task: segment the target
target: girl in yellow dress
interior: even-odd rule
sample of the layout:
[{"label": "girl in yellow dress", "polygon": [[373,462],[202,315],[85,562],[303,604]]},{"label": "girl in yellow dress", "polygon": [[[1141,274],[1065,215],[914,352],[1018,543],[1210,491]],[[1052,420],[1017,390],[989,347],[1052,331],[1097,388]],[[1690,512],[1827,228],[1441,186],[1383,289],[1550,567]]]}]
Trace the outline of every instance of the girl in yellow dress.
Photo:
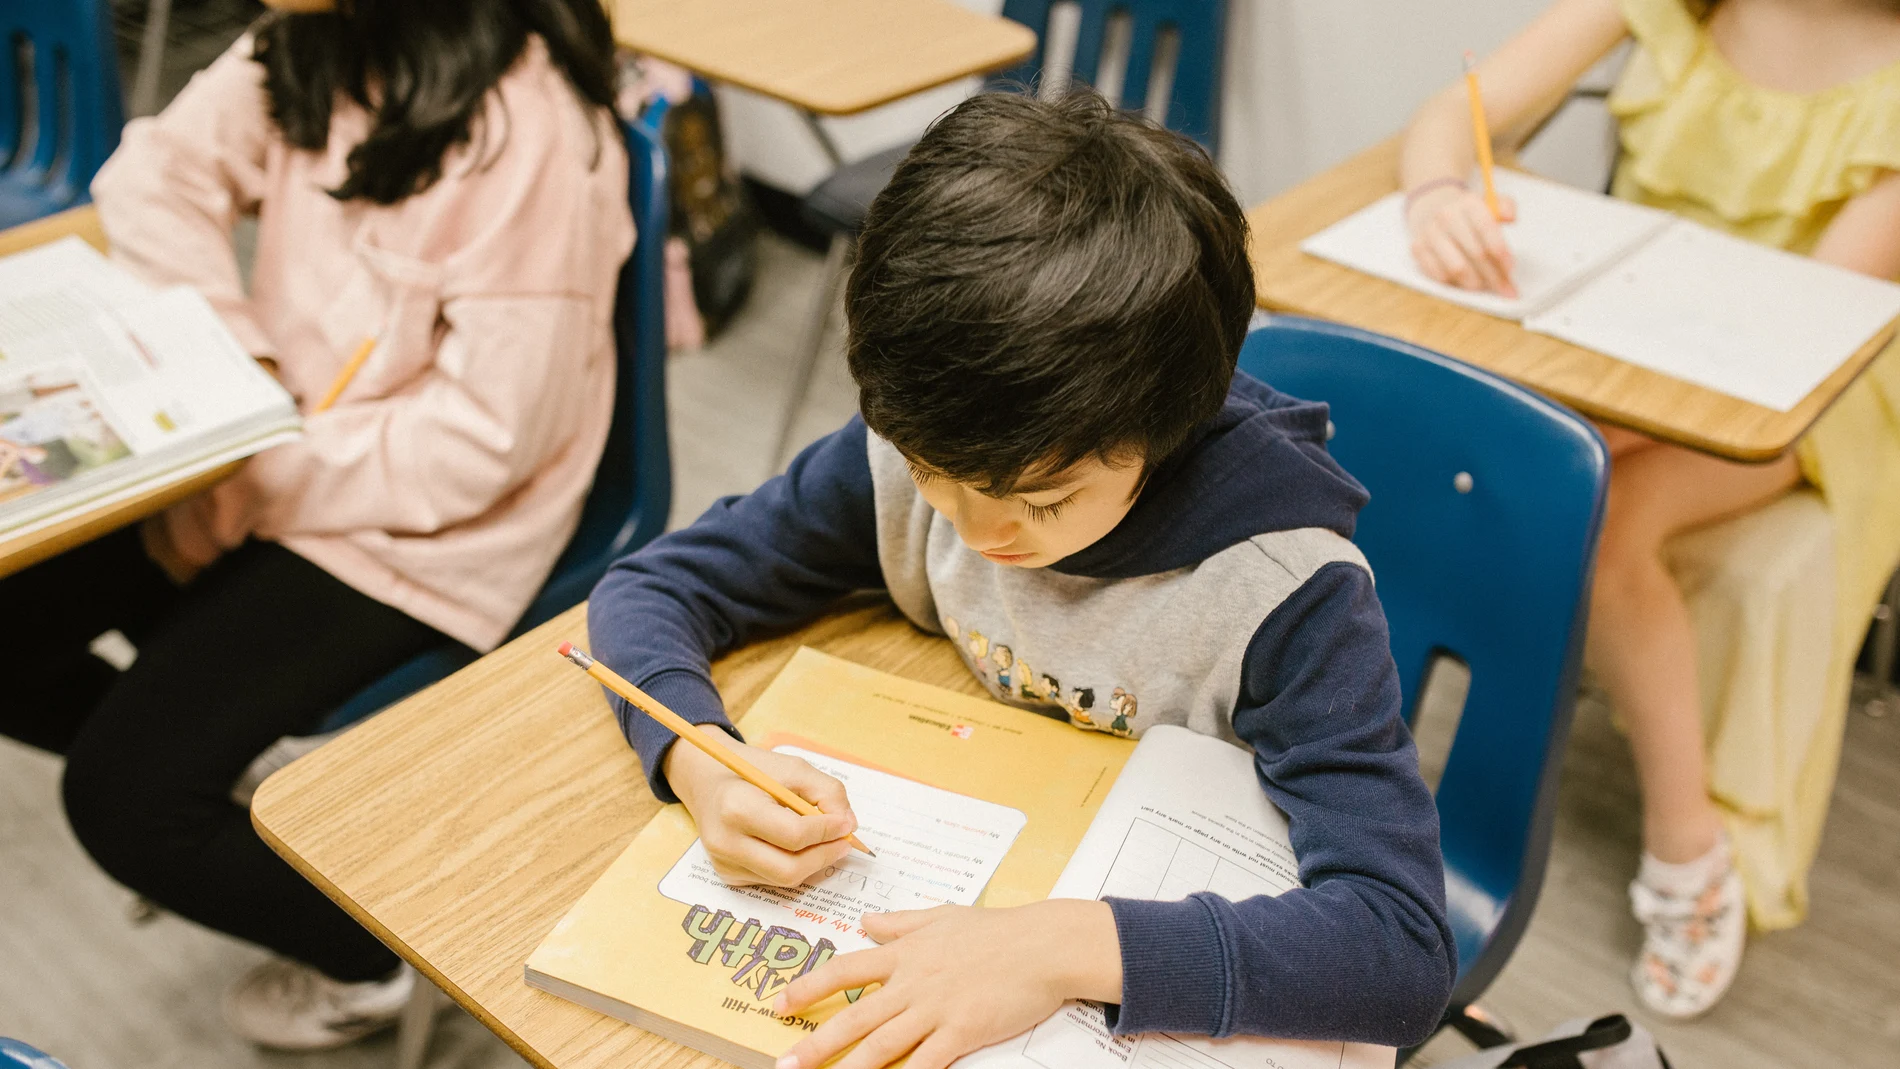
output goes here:
[{"label": "girl in yellow dress", "polygon": [[[1814,854],[1837,759],[1852,662],[1881,589],[1900,558],[1900,358],[1889,348],[1788,455],[1761,466],[1732,463],[1615,428],[1603,428],[1614,459],[1608,510],[1597,565],[1586,656],[1629,731],[1644,802],[1644,856],[1630,895],[1646,935],[1631,978],[1644,1003],[1664,1014],[1692,1017],[1714,1005],[1735,978],[1749,914],[1764,928],[1796,923],[1805,907],[1805,871]],[[1612,192],[1751,239],[1886,279],[1900,272],[1900,0],[1560,0],[1477,69],[1499,144],[1514,146],[1562,101],[1578,78],[1629,37],[1636,47],[1609,101],[1623,149]],[[1666,567],[1665,543],[1678,534],[1768,506],[1805,483],[1820,494],[1833,525],[1834,569],[1831,612],[1816,715],[1792,727],[1780,711],[1741,725],[1723,723],[1730,687],[1711,686],[1713,709],[1705,714],[1698,671],[1698,636],[1681,586]],[[1468,105],[1458,81],[1423,106],[1406,135],[1400,170],[1414,255],[1427,275],[1464,287],[1510,293],[1512,262],[1504,232],[1465,181],[1475,163]],[[1705,757],[1705,717],[1759,759],[1711,765]],[[1723,782],[1733,764],[1746,764],[1779,783]],[[1739,617],[1719,626],[1745,630],[1761,622]]]}]

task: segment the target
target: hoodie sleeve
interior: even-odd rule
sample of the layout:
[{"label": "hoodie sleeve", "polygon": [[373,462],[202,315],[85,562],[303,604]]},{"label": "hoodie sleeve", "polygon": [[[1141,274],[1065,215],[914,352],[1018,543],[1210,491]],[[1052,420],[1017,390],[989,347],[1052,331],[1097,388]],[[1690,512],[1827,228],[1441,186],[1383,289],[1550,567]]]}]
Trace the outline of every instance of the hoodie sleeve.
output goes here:
[{"label": "hoodie sleeve", "polygon": [[1203,892],[1178,903],[1112,899],[1123,964],[1123,1002],[1110,1021],[1121,1034],[1160,1030],[1212,1035],[1247,1034],[1407,1045],[1429,1037],[1447,1004],[1456,971],[1456,948],[1447,920],[1436,803],[1418,773],[1416,749],[1401,716],[1400,690],[1384,617],[1368,573],[1351,563],[1325,565],[1263,622],[1247,649],[1233,728],[1254,749],[1259,776],[1271,800],[1287,814],[1303,886],[1281,895],[1234,902]]},{"label": "hoodie sleeve", "polygon": [[[874,498],[863,423],[858,418],[799,454],[785,474],[769,480],[752,494],[721,499],[689,527],[663,536],[613,564],[590,596],[588,619],[592,655],[692,723],[720,725],[737,737],[710,676],[710,660],[766,631],[786,629],[804,621],[847,592],[884,585],[877,554]],[[677,800],[660,771],[674,735],[612,694],[607,695],[624,733],[639,754],[654,794],[666,803]]]}]

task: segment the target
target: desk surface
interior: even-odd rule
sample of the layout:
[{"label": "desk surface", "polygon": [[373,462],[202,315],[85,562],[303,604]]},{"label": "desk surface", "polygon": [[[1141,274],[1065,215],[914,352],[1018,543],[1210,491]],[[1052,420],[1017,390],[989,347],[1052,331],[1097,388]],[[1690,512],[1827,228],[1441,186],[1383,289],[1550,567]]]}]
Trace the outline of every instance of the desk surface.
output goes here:
[{"label": "desk surface", "polygon": [[615,0],[613,20],[616,40],[628,47],[672,62],[712,78],[764,94],[819,114],[843,115],[856,113],[966,76],[1003,68],[1033,53],[1037,38],[1029,28],[1000,17],[980,15],[944,0]]},{"label": "desk surface", "polygon": [[[552,652],[559,641],[585,638],[584,606],[570,611],[275,774],[256,792],[252,820],[266,841],[325,892],[538,1067],[709,1067],[724,1063],[526,986],[522,967],[533,949],[659,808],[597,685]],[[948,642],[917,632],[880,598],[857,600],[801,631],[742,649],[715,665],[714,677],[734,714],[743,713],[800,645],[972,695],[982,693]]]},{"label": "desk surface", "polygon": [[1884,337],[1864,347],[1790,412],[1777,412],[1523,329],[1518,324],[1478,313],[1302,253],[1299,242],[1397,188],[1398,141],[1394,138],[1250,211],[1258,303],[1269,309],[1338,321],[1392,336],[1450,355],[1552,396],[1591,416],[1710,453],[1744,461],[1766,461],[1783,454],[1884,347]]},{"label": "desk surface", "polygon": [[[0,534],[0,578],[149,516],[231,475],[242,465],[234,462],[172,484],[157,487],[131,498],[106,505],[29,534],[11,537]],[[11,254],[70,235],[78,235],[102,251],[108,246],[95,209],[87,205],[0,232],[0,255]]]}]

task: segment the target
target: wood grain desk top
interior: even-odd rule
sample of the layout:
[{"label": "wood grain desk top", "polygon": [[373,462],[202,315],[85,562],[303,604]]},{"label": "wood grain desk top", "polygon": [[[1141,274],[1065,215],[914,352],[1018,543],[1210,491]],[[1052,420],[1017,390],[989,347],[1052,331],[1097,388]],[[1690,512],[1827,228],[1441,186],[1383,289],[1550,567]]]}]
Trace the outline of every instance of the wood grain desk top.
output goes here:
[{"label": "wood grain desk top", "polygon": [[823,115],[850,115],[963,77],[1003,68],[1028,56],[1036,49],[1036,34],[1024,26],[1000,17],[980,15],[943,0],[614,0],[615,39],[629,48],[664,59],[716,80],[736,85]]},{"label": "wood grain desk top", "polygon": [[1710,453],[1744,461],[1769,461],[1787,451],[1886,345],[1884,336],[1867,344],[1788,413],[1778,412],[1524,329],[1517,324],[1469,310],[1300,252],[1299,242],[1397,189],[1398,140],[1393,138],[1253,209],[1249,214],[1258,302],[1267,309],[1338,321],[1402,339],[1457,358],[1554,397],[1591,416]]},{"label": "wood grain desk top", "polygon": [[[568,612],[282,770],[263,784],[253,803],[253,822],[264,839],[326,893],[534,1064],[548,1069],[715,1066],[724,1063],[525,985],[522,967],[533,949],[659,808],[596,683],[553,653],[559,641],[586,639],[585,606]],[[857,599],[801,631],[744,648],[718,662],[713,675],[731,711],[741,716],[800,645],[972,695],[983,693],[948,642],[914,630],[882,597]]]},{"label": "wood grain desk top", "polygon": [[[78,515],[52,526],[19,536],[0,535],[0,578],[147,517],[218,482],[236,472],[242,463],[232,463]],[[75,234],[104,252],[108,245],[96,211],[89,205],[0,231],[0,255],[11,254]]]}]

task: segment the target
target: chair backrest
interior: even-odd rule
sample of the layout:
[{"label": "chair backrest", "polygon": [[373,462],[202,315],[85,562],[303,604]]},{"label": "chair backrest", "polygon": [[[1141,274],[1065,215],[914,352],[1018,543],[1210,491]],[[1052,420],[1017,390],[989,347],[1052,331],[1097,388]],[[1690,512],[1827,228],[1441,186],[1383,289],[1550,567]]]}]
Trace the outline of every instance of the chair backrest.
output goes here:
[{"label": "chair backrest", "polygon": [[[616,396],[610,430],[575,534],[510,636],[517,636],[583,601],[613,560],[652,539],[664,529],[671,504],[671,473],[665,403],[664,254],[669,222],[667,160],[655,113],[651,123],[622,124],[630,161],[630,194],[637,243],[619,276],[614,317],[617,360]],[[351,725],[466,666],[474,657],[466,647],[451,643],[423,652],[350,697],[325,718],[317,730],[326,733]]]},{"label": "chair backrest", "polygon": [[1409,721],[1426,672],[1438,655],[1459,658],[1470,668],[1470,689],[1437,792],[1451,923],[1457,937],[1460,971],[1453,1005],[1474,1000],[1508,959],[1536,902],[1547,858],[1561,756],[1567,739],[1586,620],[1587,596],[1607,485],[1608,453],[1595,429],[1569,410],[1493,375],[1418,347],[1342,325],[1279,317],[1247,336],[1239,367],[1283,391],[1331,405],[1333,456],[1371,491],[1354,539],[1368,558],[1387,618]]},{"label": "chair backrest", "polygon": [[669,226],[668,163],[659,129],[659,112],[638,123],[622,123],[631,165],[631,203],[637,232],[635,247],[619,278],[614,317],[618,370],[613,421],[577,530],[514,632],[518,635],[585,599],[612,561],[652,539],[664,529],[671,503],[671,472],[665,401],[664,252]]},{"label": "chair backrest", "polygon": [[1215,151],[1218,146],[1226,0],[1005,0],[1002,14],[1037,31],[1038,50],[1022,64],[998,76],[1001,81],[1034,85],[1049,63],[1051,14],[1066,5],[1076,8],[1080,19],[1069,73],[1073,79],[1104,89],[1104,54],[1110,51],[1110,35],[1127,40],[1127,51],[1115,103],[1138,111],[1156,104],[1149,117]]},{"label": "chair backrest", "polygon": [[42,1051],[23,1042],[0,1036],[0,1069],[65,1069],[64,1064]]},{"label": "chair backrest", "polygon": [[124,121],[110,0],[18,0],[0,6],[0,181],[17,189],[29,189],[54,210],[85,201],[91,177],[116,147]]}]

